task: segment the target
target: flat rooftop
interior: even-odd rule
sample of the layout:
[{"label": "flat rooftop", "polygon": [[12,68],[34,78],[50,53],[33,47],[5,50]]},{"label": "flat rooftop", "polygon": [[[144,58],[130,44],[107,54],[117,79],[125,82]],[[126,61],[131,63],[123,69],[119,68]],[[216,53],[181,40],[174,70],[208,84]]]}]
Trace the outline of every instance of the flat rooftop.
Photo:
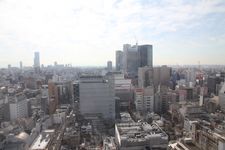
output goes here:
[{"label": "flat rooftop", "polygon": [[116,128],[118,129],[121,139],[121,140],[125,140],[129,142],[137,142],[146,141],[150,139],[155,138],[166,140],[168,140],[168,135],[156,124],[155,123],[151,124],[151,125],[145,122],[141,122],[143,123],[122,123],[116,124]]},{"label": "flat rooftop", "polygon": [[129,123],[130,121],[130,123],[134,122],[129,113],[127,112],[122,112],[120,113],[121,119],[121,121],[119,122],[124,123]]},{"label": "flat rooftop", "polygon": [[174,149],[175,150],[202,150],[196,146],[192,143],[187,143],[189,144],[185,143],[177,142],[178,143],[170,144],[169,147]]},{"label": "flat rooftop", "polygon": [[51,140],[51,135],[54,134],[54,130],[46,130],[38,136],[35,140],[33,144],[32,144],[30,149],[33,150],[44,150],[46,149],[48,145]]}]

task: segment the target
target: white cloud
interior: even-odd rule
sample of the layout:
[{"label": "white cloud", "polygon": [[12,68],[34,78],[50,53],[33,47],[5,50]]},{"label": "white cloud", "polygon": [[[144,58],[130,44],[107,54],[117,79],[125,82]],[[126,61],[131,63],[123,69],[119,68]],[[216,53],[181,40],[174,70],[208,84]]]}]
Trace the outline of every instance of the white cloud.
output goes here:
[{"label": "white cloud", "polygon": [[[175,33],[184,28],[193,27],[200,24],[195,22],[210,13],[225,13],[225,9],[223,1],[216,0],[214,1],[198,1],[193,4],[185,4],[179,0],[173,1],[167,0],[162,3],[156,4],[152,2],[144,3],[134,0],[123,0],[119,1],[113,0],[65,0],[37,0],[2,0],[0,3],[0,52],[9,59],[0,62],[6,66],[4,62],[12,63],[16,63],[22,60],[28,65],[32,65],[33,61],[33,52],[37,50],[41,52],[42,63],[48,64],[58,60],[62,63],[72,63],[75,65],[104,65],[108,59],[114,61],[114,50],[122,48],[122,44],[130,42],[135,43],[135,36],[141,42],[148,42],[158,43],[161,42],[153,37],[165,33]],[[145,38],[150,34],[152,38]]]}]

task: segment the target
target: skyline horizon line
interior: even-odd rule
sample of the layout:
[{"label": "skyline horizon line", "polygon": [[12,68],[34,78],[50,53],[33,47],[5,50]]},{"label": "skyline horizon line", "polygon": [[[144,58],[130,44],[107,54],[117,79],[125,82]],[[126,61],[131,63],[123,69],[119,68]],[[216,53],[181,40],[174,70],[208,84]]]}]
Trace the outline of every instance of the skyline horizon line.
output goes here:
[{"label": "skyline horizon line", "polygon": [[[54,66],[54,64],[55,62],[59,64],[57,65],[71,65],[74,67],[102,67],[107,66],[107,62],[110,61],[112,62],[113,66],[114,67],[116,67],[115,54],[118,51],[122,51],[123,53],[123,48],[121,49],[115,49],[113,58],[114,56],[113,62],[112,59],[109,59],[105,61],[104,66],[103,63],[95,65],[90,65],[91,63],[90,64],[76,65],[74,65],[79,63],[58,63],[58,61],[53,61],[51,62],[53,63],[48,63],[47,64],[45,59],[44,61],[45,63],[40,63],[40,68],[41,66],[41,65],[48,66]],[[162,65],[171,66],[198,66],[200,62],[201,67],[202,66],[225,66],[225,63],[202,63],[201,65],[201,61],[197,60],[196,63],[178,63],[180,62],[172,63],[154,63],[155,60],[159,60],[160,59],[155,59],[154,60],[155,56],[153,56],[153,64],[156,64],[152,66],[164,66]],[[26,61],[21,60],[17,62],[14,61],[13,63],[4,63],[4,65],[0,64],[0,69],[4,68],[8,68],[8,65],[11,65],[11,67],[16,67],[20,68],[20,62],[22,62],[22,65],[26,67],[33,67],[34,65],[30,60],[34,60],[34,58],[33,56],[28,62],[27,58]],[[137,44],[124,43],[126,44],[122,44],[123,46],[128,44],[132,46],[131,47],[135,46],[150,45],[153,47],[155,46],[151,43],[152,44],[140,44],[140,45],[136,43]],[[40,54],[44,52],[42,51],[34,50],[32,54],[39,53],[40,57],[41,59],[43,55]],[[153,55],[156,55],[154,51],[153,49]],[[28,64],[29,65],[24,65],[24,64]],[[203,57],[202,57],[203,59],[205,58]],[[81,62],[80,64],[82,64]]]},{"label": "skyline horizon line", "polygon": [[[68,67],[77,68],[83,67],[86,68],[90,68],[94,67],[101,68],[105,68],[107,67],[107,63],[106,65],[75,65],[68,63],[64,63],[66,64],[57,64],[59,65],[58,68],[61,65],[63,65],[63,67],[66,67],[66,65],[71,65]],[[157,65],[153,65],[153,67],[163,66],[174,67],[199,67],[199,64],[155,64]],[[200,64],[200,67],[216,66],[220,66],[225,67],[225,64]],[[5,67],[0,67],[0,69],[8,69],[8,65],[10,65],[10,68],[16,68],[20,69],[20,62],[21,62],[20,60],[17,66],[13,66],[10,64],[9,64]],[[56,66],[54,64],[53,62],[53,64],[41,64],[40,68],[42,68],[42,65],[46,68],[49,67],[58,67]],[[22,68],[34,68],[34,65],[25,65],[24,67],[24,64]],[[113,68],[116,68],[115,64],[114,66],[113,64]]]}]

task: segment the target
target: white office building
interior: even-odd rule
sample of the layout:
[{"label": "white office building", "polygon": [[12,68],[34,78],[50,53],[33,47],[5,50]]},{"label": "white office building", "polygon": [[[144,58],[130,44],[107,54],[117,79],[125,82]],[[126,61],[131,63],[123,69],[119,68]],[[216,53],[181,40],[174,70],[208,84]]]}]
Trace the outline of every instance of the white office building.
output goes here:
[{"label": "white office building", "polygon": [[137,88],[135,91],[135,101],[136,111],[142,113],[150,112],[154,112],[154,88],[152,87],[149,87],[145,88]]},{"label": "white office building", "polygon": [[103,116],[103,118],[108,119],[114,119],[115,117],[115,98],[113,82],[106,80],[101,76],[81,76],[80,79],[79,87],[80,93],[80,111],[82,115],[89,115],[98,114]]},{"label": "white office building", "polygon": [[16,94],[15,100],[9,102],[10,118],[10,120],[15,120],[15,119],[28,117],[28,101],[24,95],[22,94],[18,94],[17,96]]}]

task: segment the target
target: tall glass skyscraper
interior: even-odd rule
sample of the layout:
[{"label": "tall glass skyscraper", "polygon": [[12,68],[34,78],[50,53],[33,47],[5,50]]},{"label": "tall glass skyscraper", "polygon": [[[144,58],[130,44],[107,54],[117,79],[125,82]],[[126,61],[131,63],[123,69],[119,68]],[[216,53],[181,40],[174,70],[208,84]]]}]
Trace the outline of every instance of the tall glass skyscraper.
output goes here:
[{"label": "tall glass skyscraper", "polygon": [[123,67],[123,52],[119,50],[117,50],[116,53],[116,69],[117,71],[121,71]]},{"label": "tall glass skyscraper", "polygon": [[139,46],[138,47],[138,57],[139,67],[145,67],[143,66],[153,67],[153,54],[152,45],[141,45]]},{"label": "tall glass skyscraper", "polygon": [[138,49],[137,45],[132,46],[129,44],[124,44],[123,48],[124,58],[124,72],[129,76],[137,76],[138,66],[139,62],[138,64]]},{"label": "tall glass skyscraper", "polygon": [[34,65],[35,69],[36,67],[40,67],[40,57],[39,52],[35,52],[34,55]]},{"label": "tall glass skyscraper", "polygon": [[138,70],[139,67],[143,67],[145,66],[149,67],[153,67],[153,54],[152,45],[137,45],[132,46],[129,44],[124,44],[123,49],[123,57],[124,61],[123,65],[124,71],[125,73],[131,76],[137,76]]}]

